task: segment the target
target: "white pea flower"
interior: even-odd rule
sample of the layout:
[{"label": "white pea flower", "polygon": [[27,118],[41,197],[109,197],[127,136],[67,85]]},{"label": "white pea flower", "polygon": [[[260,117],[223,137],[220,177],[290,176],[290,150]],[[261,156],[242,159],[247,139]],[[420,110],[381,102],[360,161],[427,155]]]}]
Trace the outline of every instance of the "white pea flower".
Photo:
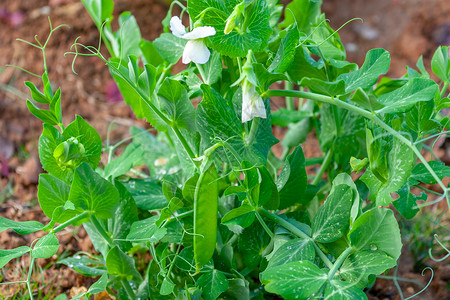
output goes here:
[{"label": "white pea flower", "polygon": [[191,62],[201,64],[205,64],[209,60],[210,56],[210,51],[203,42],[203,38],[215,35],[216,31],[214,27],[208,26],[203,26],[194,28],[191,32],[186,32],[185,27],[182,23],[179,17],[173,16],[170,21],[170,29],[175,36],[181,38],[188,40],[183,52],[182,59],[182,63],[187,64]]},{"label": "white pea flower", "polygon": [[249,121],[256,117],[267,118],[265,105],[263,100],[260,95],[256,91],[255,87],[249,80],[244,80],[242,91],[243,95],[242,110],[242,124]]}]

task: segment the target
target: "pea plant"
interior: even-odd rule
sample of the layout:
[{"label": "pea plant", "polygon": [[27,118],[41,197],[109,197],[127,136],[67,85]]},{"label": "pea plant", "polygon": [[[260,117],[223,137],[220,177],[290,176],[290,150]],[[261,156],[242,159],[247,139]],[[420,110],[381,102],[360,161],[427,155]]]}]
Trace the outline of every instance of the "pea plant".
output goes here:
[{"label": "pea plant", "polygon": [[[446,96],[450,73],[448,47],[439,47],[434,54],[429,75],[420,57],[415,69],[407,66],[405,76],[395,79],[384,77],[390,66],[390,54],[384,49],[370,49],[361,67],[347,61],[344,46],[321,12],[321,1],[293,0],[284,11],[278,0],[203,0],[173,1],[163,22],[165,32],[153,41],[144,40],[134,17],[128,11],[120,14],[116,32],[111,27],[114,4],[112,0],[81,0],[97,27],[110,58],[101,54],[100,47],[86,46],[76,42],[69,53],[75,57],[95,56],[104,61],[127,103],[138,118],[147,120],[157,133],[137,127],[130,128],[131,138],[115,144],[103,143],[99,134],[79,115],[71,124],[63,124],[61,107],[62,91],[52,87],[45,59],[46,42],[27,43],[43,51],[45,73],[35,76],[42,81],[43,90],[27,81],[32,100],[26,100],[30,112],[43,121],[43,131],[39,140],[39,157],[46,174],[39,175],[38,200],[43,212],[51,220],[47,225],[36,221],[18,222],[0,217],[0,230],[11,229],[22,235],[44,230],[45,235],[28,246],[0,251],[0,267],[24,255],[30,257],[30,270],[26,282],[32,300],[31,276],[36,260],[52,257],[59,249],[58,232],[69,226],[83,226],[92,240],[96,253],[79,253],[61,258],[57,261],[86,276],[100,277],[88,290],[72,299],[87,298],[104,290],[118,299],[269,299],[368,299],[363,290],[373,285],[377,275],[397,266],[402,246],[397,218],[413,218],[421,208],[439,201],[449,202],[448,187],[441,181],[450,174],[450,168],[436,158],[426,161],[424,153],[433,151],[433,141],[447,133],[449,118],[440,112],[450,104]],[[311,131],[315,133],[322,151],[314,157],[305,158],[301,145]],[[285,127],[281,143],[271,131],[274,126]],[[272,112],[270,102],[283,102],[285,107]],[[279,142],[284,151],[276,156],[272,147]],[[441,192],[431,191],[423,185],[435,184]],[[175,64],[186,66],[179,73],[172,72]],[[438,194],[427,202],[429,193]]]}]

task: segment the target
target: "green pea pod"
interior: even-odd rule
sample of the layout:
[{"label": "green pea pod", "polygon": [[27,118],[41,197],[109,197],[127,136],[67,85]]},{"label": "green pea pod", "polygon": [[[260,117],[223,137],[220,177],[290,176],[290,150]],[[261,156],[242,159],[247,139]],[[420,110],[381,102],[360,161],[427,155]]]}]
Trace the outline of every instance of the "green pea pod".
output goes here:
[{"label": "green pea pod", "polygon": [[214,164],[210,164],[212,165],[200,175],[196,185],[194,197],[194,236],[193,241],[194,255],[197,272],[212,258],[216,245],[217,232],[218,196],[218,176]]}]

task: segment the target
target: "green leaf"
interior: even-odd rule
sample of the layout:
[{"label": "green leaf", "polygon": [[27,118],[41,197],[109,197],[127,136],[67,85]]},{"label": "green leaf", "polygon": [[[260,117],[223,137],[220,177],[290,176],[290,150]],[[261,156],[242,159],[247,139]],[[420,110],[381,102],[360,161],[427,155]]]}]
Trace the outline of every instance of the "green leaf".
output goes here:
[{"label": "green leaf", "polygon": [[327,284],[325,290],[324,295],[324,299],[331,300],[345,300],[349,299],[356,300],[367,300],[366,294],[360,289],[358,287],[341,280],[335,278]]},{"label": "green leaf", "polygon": [[193,106],[187,95],[186,89],[183,87],[179,81],[170,79],[166,79],[161,86],[158,92],[160,103],[160,110],[167,116],[171,123],[171,126],[175,127],[188,129],[191,130],[195,130],[195,111]]},{"label": "green leaf", "polygon": [[[158,114],[151,109],[148,103],[150,100],[150,96],[153,92],[156,82],[155,78],[156,76],[156,69],[150,65],[145,65],[145,71],[140,74],[138,85],[132,83],[129,77],[129,72],[128,67],[125,62],[118,59],[110,59],[110,72],[118,86],[123,96],[126,103],[130,105],[137,118],[146,118],[148,122],[152,124],[159,131],[167,131],[167,126],[161,119]],[[157,107],[157,100],[153,96],[152,101]],[[144,79],[148,79],[146,84]]]},{"label": "green leaf", "polygon": [[384,183],[375,175],[370,167],[367,168],[361,179],[367,186],[372,196],[376,196],[376,206],[388,206],[393,200],[390,194],[398,191],[407,181],[411,173],[414,161],[414,155],[411,149],[396,138],[394,138],[393,145],[390,152],[388,154],[384,153],[382,155],[388,155],[388,162],[387,179]]},{"label": "green leaf", "polygon": [[104,177],[107,178],[112,177],[113,179],[128,172],[129,170],[142,161],[143,150],[140,144],[136,143],[130,143],[126,148],[123,154],[119,157],[113,160],[106,165],[104,172]]},{"label": "green leaf", "polygon": [[299,40],[299,34],[296,22],[288,28],[284,31],[279,34],[284,34],[279,47],[276,54],[271,64],[268,69],[269,72],[274,73],[284,73],[292,63],[294,59],[295,54],[297,45]]},{"label": "green leaf", "polygon": [[34,246],[32,252],[32,256],[35,258],[44,258],[42,259],[48,258],[52,256],[57,253],[59,246],[59,242],[54,233],[49,233],[38,240],[36,244]]},{"label": "green leaf", "polygon": [[82,253],[76,253],[74,256],[65,258],[57,261],[58,264],[63,264],[69,267],[75,271],[85,276],[89,276],[91,277],[96,276],[100,276],[108,271],[106,270],[104,265],[104,261],[94,257],[89,257]]},{"label": "green leaf", "polygon": [[334,187],[334,191],[328,197],[323,206],[320,207],[313,219],[312,226],[312,231],[313,233],[312,238],[316,241],[322,243],[328,243],[336,241],[345,234],[349,227],[350,223],[350,215],[353,202],[353,192],[349,185],[341,184]]},{"label": "green leaf", "polygon": [[101,275],[101,276],[96,282],[92,284],[87,292],[79,294],[73,298],[72,299],[72,300],[76,300],[80,299],[86,295],[92,295],[94,294],[103,292],[106,288],[108,283],[108,274],[105,273]]},{"label": "green leaf", "polygon": [[315,24],[311,28],[311,35],[310,37],[316,47],[311,47],[309,48],[312,53],[319,56],[323,59],[333,59],[342,61],[346,59],[346,55],[344,46],[340,40],[338,33],[332,29],[326,19],[324,14],[321,14],[316,20]]},{"label": "green leaf", "polygon": [[81,0],[81,1],[97,26],[97,28],[100,28],[102,24],[106,19],[111,17],[113,12],[114,4],[113,0]]},{"label": "green leaf", "polygon": [[200,21],[202,26],[211,26],[215,28],[216,34],[208,38],[211,42],[207,45],[224,55],[232,57],[244,57],[250,49],[256,52],[260,51],[266,46],[270,36],[273,31],[269,24],[269,10],[265,0],[255,0],[246,5],[244,15],[245,22],[236,25],[236,29],[232,30],[228,35],[224,33],[226,23],[228,18],[236,5],[242,1],[236,0],[231,0],[226,2],[211,0],[188,0],[188,11],[190,16],[194,22]]},{"label": "green leaf", "polygon": [[148,242],[146,241],[153,242],[157,242],[166,234],[167,230],[166,228],[158,228],[156,222],[159,218],[159,216],[154,216],[149,218],[142,220],[134,222],[131,226],[131,228],[126,238],[127,242],[128,241],[139,243]]},{"label": "green leaf", "polygon": [[194,235],[193,239],[194,247],[194,256],[197,270],[201,269],[211,258],[214,252],[216,246],[217,230],[218,198],[218,193],[217,172],[213,163],[209,168],[200,174],[196,187],[194,199]]},{"label": "green leaf", "polygon": [[6,250],[0,249],[0,268],[2,268],[10,261],[15,258],[21,257],[22,255],[31,251],[31,248],[27,246],[23,246],[12,249]]},{"label": "green leaf", "polygon": [[363,108],[372,112],[379,109],[383,108],[383,105],[379,103],[376,97],[373,93],[366,93],[363,89],[359,88],[358,88],[351,97],[351,100],[359,106]]},{"label": "green leaf", "polygon": [[279,247],[270,259],[267,267],[268,269],[279,265],[283,265],[291,262],[300,261],[309,261],[313,262],[315,257],[315,252],[313,242],[312,240],[302,239],[295,239],[285,243]]},{"label": "green leaf", "polygon": [[228,289],[228,281],[225,275],[221,272],[215,269],[211,271],[204,274],[197,280],[196,284],[202,291],[202,295],[205,300],[212,300],[216,299],[224,292]]},{"label": "green leaf", "polygon": [[437,75],[443,82],[447,82],[448,83],[450,79],[450,63],[448,55],[448,49],[450,49],[446,46],[439,46],[432,57],[431,66],[433,73]]},{"label": "green leaf", "polygon": [[168,202],[164,195],[162,191],[162,187],[155,180],[151,179],[132,179],[124,184],[133,197],[136,203],[137,207],[143,210],[151,210],[160,209],[168,205]]},{"label": "green leaf", "polygon": [[316,93],[327,95],[332,97],[344,94],[345,92],[345,81],[341,80],[334,82],[324,81],[320,79],[304,77],[301,81],[299,85],[301,86],[308,87],[309,90]]},{"label": "green leaf", "polygon": [[118,246],[114,246],[114,247],[110,249],[106,257],[106,267],[110,275],[121,277],[129,280],[133,278],[142,280],[141,276],[136,268],[134,259],[123,252]]},{"label": "green leaf", "polygon": [[358,189],[351,176],[346,173],[340,173],[333,179],[332,186],[330,193],[331,195],[334,191],[335,187],[336,187],[342,184],[349,186],[353,191],[353,198],[352,202],[353,202],[350,213],[350,226],[354,222],[359,215],[360,213],[360,198]]},{"label": "green leaf", "polygon": [[244,229],[238,237],[238,251],[242,254],[243,258],[243,262],[247,269],[251,270],[257,267],[261,263],[262,257],[263,252],[267,246],[270,240],[268,236],[262,227],[258,222],[254,222],[252,225]]},{"label": "green leaf", "polygon": [[402,246],[400,233],[398,225],[393,213],[392,210],[385,208],[375,208],[366,212],[359,217],[358,217],[348,235],[352,246],[358,251],[365,250],[369,250],[373,251],[377,250],[385,252],[395,260],[397,260],[401,253],[401,248]]},{"label": "green leaf", "polygon": [[30,112],[45,123],[52,125],[58,125],[58,121],[56,117],[52,112],[48,110],[40,109],[34,105],[31,101],[27,100],[26,104]]},{"label": "green leaf", "polygon": [[311,112],[307,111],[291,110],[287,110],[287,109],[283,107],[278,110],[272,113],[272,125],[276,126],[285,127],[292,123],[296,123],[306,118],[310,118],[313,114]]},{"label": "green leaf", "polygon": [[139,27],[135,18],[130,12],[126,11],[126,12],[121,13],[118,20],[120,28],[114,35],[117,44],[117,48],[113,45],[115,56],[116,57],[128,62],[130,54],[131,55],[138,57],[141,55],[141,51],[139,45],[142,39]]},{"label": "green leaf", "polygon": [[[437,183],[433,176],[430,173],[423,163],[420,163],[415,166],[412,171],[411,178],[426,184],[435,184]],[[442,180],[446,177],[450,177],[450,166],[446,166],[445,163],[437,161],[430,161],[428,163],[438,177],[438,178]]]},{"label": "green leaf", "polygon": [[100,160],[102,143],[100,136],[95,129],[86,122],[82,117],[77,115],[75,120],[65,128],[63,132],[63,136],[65,140],[67,140],[72,137],[77,139],[79,143],[83,145],[85,151],[81,158],[75,160],[74,167],[77,167],[80,163],[84,161],[88,163],[92,168],[96,168],[98,165]]},{"label": "green leaf", "polygon": [[242,205],[227,212],[222,218],[221,223],[226,226],[232,231],[238,234],[242,233],[243,228],[249,227],[253,222],[255,218],[255,208],[250,205],[246,200]]},{"label": "green leaf", "polygon": [[410,186],[406,183],[401,189],[397,191],[399,198],[392,203],[396,209],[403,217],[407,219],[411,219],[419,212],[419,208],[417,206],[417,201],[427,201],[427,195],[424,191],[418,196],[410,192]]},{"label": "green leaf", "polygon": [[363,89],[371,87],[377,82],[379,76],[386,73],[388,71],[390,64],[390,56],[389,52],[383,49],[372,49],[367,52],[365,60],[363,64],[359,70],[344,74],[338,76],[338,80],[342,78],[345,82],[346,86],[345,92],[351,92],[359,88],[363,88]]},{"label": "green leaf", "polygon": [[71,189],[69,195],[69,200],[74,204],[77,211],[81,213],[85,211],[91,212],[100,219],[106,219],[114,216],[115,209],[119,199],[119,194],[116,188],[109,182],[96,173],[87,163],[82,163],[75,171]]},{"label": "green leaf", "polygon": [[315,61],[310,55],[307,49],[303,47],[297,47],[295,56],[293,62],[288,69],[287,72],[291,80],[292,81],[298,84],[304,77],[315,78],[325,81],[328,80],[326,72],[324,67],[325,65],[323,60]]},{"label": "green leaf", "polygon": [[[136,206],[135,202],[132,196],[124,186],[120,182],[116,181],[114,183],[119,193],[119,197],[120,201],[114,214],[113,220],[108,222],[109,232],[111,232],[113,240],[120,239],[125,239],[130,231],[132,225],[139,220],[138,215],[138,210]],[[125,251],[131,248],[131,244],[121,241],[115,241],[116,244],[119,243],[120,248]]]},{"label": "green leaf", "polygon": [[246,300],[250,299],[249,283],[247,280],[239,278],[232,278],[234,279],[229,279],[228,282],[229,287],[227,293],[225,294],[234,297],[231,299],[242,300]]},{"label": "green leaf", "polygon": [[[38,197],[41,208],[45,215],[52,220],[54,212],[57,207],[64,206],[67,201],[69,197],[70,186],[65,182],[49,174],[40,174],[39,178],[38,191]],[[69,214],[53,219],[56,223],[62,223],[66,221],[76,215],[74,210],[73,215]]]},{"label": "green leaf", "polygon": [[321,12],[321,8],[322,0],[294,0],[287,5],[285,9],[284,17],[284,21],[278,26],[281,28],[285,28],[292,24],[296,23],[297,27],[299,31],[306,34],[310,33],[310,29],[311,25],[315,23],[316,19],[320,16]]},{"label": "green leaf", "polygon": [[378,275],[382,273],[386,270],[396,266],[396,260],[384,252],[377,250],[364,250],[351,255],[346,259],[339,270],[339,274],[347,281],[357,285],[361,290],[369,285],[369,275]]},{"label": "green leaf", "polygon": [[433,80],[429,79],[419,78],[413,78],[400,88],[391,92],[380,96],[377,100],[382,104],[386,106],[376,112],[381,113],[398,113],[405,112],[416,104],[420,101],[428,101],[434,98],[439,89],[437,84]]},{"label": "green leaf", "polygon": [[288,157],[284,165],[281,173],[276,182],[279,191],[280,203],[279,209],[284,209],[298,203],[305,204],[303,200],[303,196],[306,190],[307,184],[307,176],[305,168],[305,157],[301,146],[298,146]]},{"label": "green leaf", "polygon": [[17,234],[25,235],[36,232],[43,229],[44,225],[36,221],[25,221],[21,222],[15,221],[1,217],[0,218],[0,232],[10,229],[14,230]]},{"label": "green leaf", "polygon": [[163,295],[169,295],[172,293],[175,286],[175,285],[169,277],[165,277],[161,285],[160,290],[160,294]]},{"label": "green leaf", "polygon": [[221,57],[219,53],[215,51],[213,51],[210,58],[207,63],[202,66],[205,77],[204,80],[205,84],[211,85],[217,82],[219,79],[222,73],[222,61]]},{"label": "green leaf", "polygon": [[144,64],[150,64],[156,67],[163,64],[163,59],[158,52],[153,42],[142,39],[140,43],[139,42],[139,46],[143,55]]},{"label": "green leaf", "polygon": [[49,104],[51,101],[51,97],[50,99],[46,97],[43,93],[38,90],[38,89],[32,82],[26,81],[25,84],[30,90],[32,98],[34,101],[45,104]]},{"label": "green leaf", "polygon": [[326,283],[328,278],[327,273],[323,270],[319,269],[316,265],[309,261],[297,261],[282,265],[269,268],[260,274],[261,281],[265,286],[266,291],[277,294],[287,300],[302,299],[307,299],[313,295]]},{"label": "green leaf", "polygon": [[172,34],[168,33],[162,33],[158,38],[153,41],[153,45],[161,57],[169,63],[174,64],[178,62],[182,55],[187,41],[183,39],[177,37]]},{"label": "green leaf", "polygon": [[[197,107],[197,117],[196,115],[197,127],[203,140],[206,144],[205,147],[209,147],[213,145],[216,140],[226,141],[226,144],[235,151],[240,157],[240,161],[245,160],[255,165],[265,165],[270,147],[276,143],[276,139],[272,135],[269,104],[266,100],[266,106],[268,117],[267,119],[260,119],[254,143],[248,144],[246,140],[246,135],[245,126],[236,115],[233,106],[235,106],[240,115],[242,93],[240,88],[235,94],[233,104],[227,102],[220,94],[210,87],[206,85],[202,85],[203,95],[203,99]],[[215,151],[223,161],[233,160],[230,162],[236,166],[240,166],[239,160],[222,148],[219,148]]]},{"label": "green leaf", "polygon": [[263,166],[258,169],[261,177],[261,181],[259,189],[259,195],[258,206],[265,206],[263,207],[270,210],[274,210],[278,208],[280,202],[278,189],[274,179],[269,172],[266,167]]},{"label": "green leaf", "polygon": [[441,125],[437,120],[431,119],[434,111],[434,103],[431,101],[422,101],[415,104],[411,110],[406,113],[406,118],[405,120],[408,127],[414,131],[418,133],[419,136],[424,136],[424,135],[436,132],[441,126]]}]

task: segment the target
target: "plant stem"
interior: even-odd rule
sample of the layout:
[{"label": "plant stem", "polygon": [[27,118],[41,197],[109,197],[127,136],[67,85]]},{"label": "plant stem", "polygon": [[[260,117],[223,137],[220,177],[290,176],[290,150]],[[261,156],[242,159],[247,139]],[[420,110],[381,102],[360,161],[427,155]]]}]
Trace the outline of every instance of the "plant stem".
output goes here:
[{"label": "plant stem", "polygon": [[136,299],[136,296],[129,283],[127,280],[122,279],[121,281],[122,285],[124,288],[127,294],[129,299]]},{"label": "plant stem", "polygon": [[311,240],[313,244],[317,254],[322,260],[329,269],[333,269],[333,265],[331,262],[328,258],[316,244],[312,238],[295,226],[277,215],[272,213],[268,211],[263,208],[258,208],[258,211],[263,215],[270,219],[279,225],[290,231],[295,235],[303,239]]},{"label": "plant stem", "polygon": [[204,83],[208,84],[210,83],[206,81],[206,76],[204,72],[203,68],[201,64],[198,64],[196,63],[197,68],[200,74],[201,78]]},{"label": "plant stem", "polygon": [[260,121],[260,119],[261,118],[257,117],[253,119],[251,126],[250,131],[246,137],[246,143],[247,145],[251,145],[254,141],[256,137],[256,133],[257,133]]},{"label": "plant stem", "polygon": [[331,162],[332,154],[332,148],[330,148],[325,156],[322,164],[314,179],[311,183],[313,185],[317,185],[320,181],[325,171],[328,167]]},{"label": "plant stem", "polygon": [[30,299],[32,300],[34,299],[33,294],[30,283],[31,282],[31,278],[34,264],[35,262],[35,258],[31,256],[33,255],[31,253],[30,256],[30,264],[28,273],[26,282],[28,290],[30,295]]},{"label": "plant stem", "polygon": [[274,234],[267,225],[262,218],[258,211],[255,211],[255,215],[258,220],[263,228],[270,237],[271,238],[275,237],[274,236]]},{"label": "plant stem", "polygon": [[[292,97],[286,97],[286,106],[287,110],[295,110],[295,108],[294,101]],[[289,81],[285,81],[285,89],[290,90],[294,89],[293,88],[293,84]]]},{"label": "plant stem", "polygon": [[444,84],[440,93],[440,97],[443,98],[449,85],[449,82],[444,82]]},{"label": "plant stem", "polygon": [[[443,191],[447,194],[448,190],[428,163],[411,141],[406,138],[381,120],[380,118],[373,113],[343,101],[327,96],[309,92],[290,90],[268,90],[261,96],[264,97],[283,96],[305,98],[324,103],[328,103],[348,110],[358,114],[370,120],[385,130],[410,148],[423,164],[433,177],[439,184]],[[448,197],[447,198],[448,205],[450,206],[450,201]]]},{"label": "plant stem", "polygon": [[344,252],[343,251],[336,261],[333,266],[330,270],[328,274],[328,280],[331,281],[334,276],[345,260],[354,250],[352,247],[348,247]]},{"label": "plant stem", "polygon": [[198,162],[197,162],[193,159],[196,157],[192,150],[188,144],[186,140],[182,134],[177,127],[174,127],[172,128],[175,134],[183,146],[191,161],[196,167],[198,166]]},{"label": "plant stem", "polygon": [[93,214],[90,219],[92,223],[97,230],[100,235],[101,235],[111,248],[114,247],[114,243],[112,239],[104,229],[97,219]]},{"label": "plant stem", "polygon": [[[114,247],[114,242],[112,239],[104,229],[98,220],[94,215],[91,215],[91,221],[94,226],[98,232],[108,244],[110,248]],[[129,282],[125,278],[121,278],[121,282],[126,292],[129,297],[129,299],[135,299],[135,294],[131,287]]]},{"label": "plant stem", "polygon": [[88,212],[86,211],[79,215],[72,218],[58,226],[53,230],[53,233],[57,234],[56,233],[71,225],[84,218],[89,216],[90,212]]}]

